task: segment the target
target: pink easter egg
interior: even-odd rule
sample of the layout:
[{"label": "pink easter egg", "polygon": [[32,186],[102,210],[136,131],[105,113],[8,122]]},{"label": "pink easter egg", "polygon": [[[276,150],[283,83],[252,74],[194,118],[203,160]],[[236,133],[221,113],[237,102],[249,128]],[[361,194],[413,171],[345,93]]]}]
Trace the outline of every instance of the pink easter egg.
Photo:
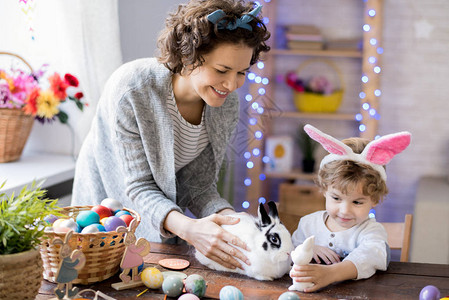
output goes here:
[{"label": "pink easter egg", "polygon": [[126,224],[127,228],[128,227],[130,223],[134,218],[130,215],[124,214],[126,215],[122,215],[118,217],[123,220]]},{"label": "pink easter egg", "polygon": [[200,298],[194,294],[188,293],[186,294],[184,294],[179,297],[178,300],[200,300]]}]

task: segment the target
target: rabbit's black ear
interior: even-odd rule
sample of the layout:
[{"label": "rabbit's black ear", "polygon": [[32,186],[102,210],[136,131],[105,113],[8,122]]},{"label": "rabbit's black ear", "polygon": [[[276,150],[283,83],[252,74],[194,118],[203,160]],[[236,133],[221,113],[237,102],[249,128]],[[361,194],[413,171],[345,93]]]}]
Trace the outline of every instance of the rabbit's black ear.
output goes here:
[{"label": "rabbit's black ear", "polygon": [[271,201],[269,203],[268,201],[269,210],[269,214],[268,212],[269,216],[270,216],[274,218],[279,218],[277,207],[275,203],[276,202]]},{"label": "rabbit's black ear", "polygon": [[260,203],[259,206],[259,218],[261,222],[261,225],[264,226],[271,224],[271,220],[266,211],[262,203]]}]

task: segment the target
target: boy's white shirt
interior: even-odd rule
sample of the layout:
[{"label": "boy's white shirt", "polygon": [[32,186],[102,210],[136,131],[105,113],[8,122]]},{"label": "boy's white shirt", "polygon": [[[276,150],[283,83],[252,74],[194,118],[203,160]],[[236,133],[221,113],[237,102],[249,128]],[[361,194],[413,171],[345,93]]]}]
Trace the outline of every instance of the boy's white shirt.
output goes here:
[{"label": "boy's white shirt", "polygon": [[346,230],[336,232],[332,232],[326,227],[325,222],[328,215],[326,211],[318,211],[301,218],[297,229],[292,236],[293,243],[295,247],[303,243],[306,238],[313,235],[315,236],[315,245],[324,246],[333,250],[345,260],[349,260],[356,266],[358,274],[357,279],[362,279],[371,277],[377,270],[386,270],[388,265],[389,255],[389,249],[387,245],[387,234],[383,226],[373,218],[369,218],[360,224]]}]

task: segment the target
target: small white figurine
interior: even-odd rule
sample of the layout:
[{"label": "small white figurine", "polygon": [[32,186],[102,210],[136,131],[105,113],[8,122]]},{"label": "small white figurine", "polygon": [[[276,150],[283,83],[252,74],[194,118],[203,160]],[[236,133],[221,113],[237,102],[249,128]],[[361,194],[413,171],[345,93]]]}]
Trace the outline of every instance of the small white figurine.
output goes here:
[{"label": "small white figurine", "polygon": [[[314,236],[311,236],[305,240],[303,244],[297,246],[294,251],[291,252],[291,257],[294,264],[292,269],[296,266],[306,265],[309,264],[313,257],[314,251]],[[296,282],[293,278],[293,284],[289,288],[289,290],[294,290],[302,292],[305,289],[314,285],[313,283],[309,282]]]}]

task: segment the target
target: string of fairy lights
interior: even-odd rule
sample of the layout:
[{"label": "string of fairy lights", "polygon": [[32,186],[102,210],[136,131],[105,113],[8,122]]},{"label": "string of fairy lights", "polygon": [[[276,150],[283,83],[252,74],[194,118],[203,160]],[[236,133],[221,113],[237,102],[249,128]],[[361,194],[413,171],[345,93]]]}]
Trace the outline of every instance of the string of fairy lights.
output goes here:
[{"label": "string of fairy lights", "polygon": [[[379,121],[380,116],[377,110],[370,103],[373,97],[380,97],[382,93],[379,88],[375,89],[371,95],[367,94],[365,86],[370,80],[374,80],[374,76],[378,76],[381,72],[381,68],[379,64],[380,60],[380,56],[384,51],[380,44],[380,41],[376,39],[374,34],[375,24],[374,20],[379,17],[375,7],[366,9],[367,17],[362,27],[365,36],[368,36],[370,49],[365,49],[365,52],[370,54],[366,58],[371,69],[364,72],[361,77],[362,86],[362,90],[359,94],[362,109],[366,112],[366,116],[361,113],[357,113],[354,118],[359,122],[358,130],[361,134],[367,130],[368,117]],[[263,70],[265,66],[263,62],[258,61],[256,71],[248,73],[247,77],[250,82],[259,85],[257,91],[258,95],[253,95],[249,92],[245,97],[245,99],[251,107],[253,113],[261,115],[264,113],[264,107],[256,100],[260,96],[265,95],[266,91],[265,87],[270,83],[268,78],[258,75],[259,70]],[[263,154],[261,148],[255,147],[246,151],[243,155],[246,160],[246,165],[247,169],[251,169],[255,166],[253,160],[254,158],[258,158]],[[257,140],[262,140],[265,134],[260,130],[254,130],[254,138]],[[250,126],[256,126],[259,118],[253,117],[251,113],[248,122]],[[252,185],[254,180],[248,176],[244,178],[244,185],[248,187]],[[258,175],[258,180],[263,181],[267,178],[263,171]],[[250,201],[245,201],[241,203],[244,209],[250,208]],[[270,158],[266,155],[261,158],[264,164],[269,163]],[[258,203],[265,203],[266,199],[262,196],[258,198]],[[270,22],[269,17],[264,17],[262,21],[266,25]],[[362,0],[368,7],[373,0]],[[271,2],[271,0],[264,0],[265,4]],[[255,1],[256,5],[261,5],[260,1]],[[370,216],[374,216],[374,210]]]}]

